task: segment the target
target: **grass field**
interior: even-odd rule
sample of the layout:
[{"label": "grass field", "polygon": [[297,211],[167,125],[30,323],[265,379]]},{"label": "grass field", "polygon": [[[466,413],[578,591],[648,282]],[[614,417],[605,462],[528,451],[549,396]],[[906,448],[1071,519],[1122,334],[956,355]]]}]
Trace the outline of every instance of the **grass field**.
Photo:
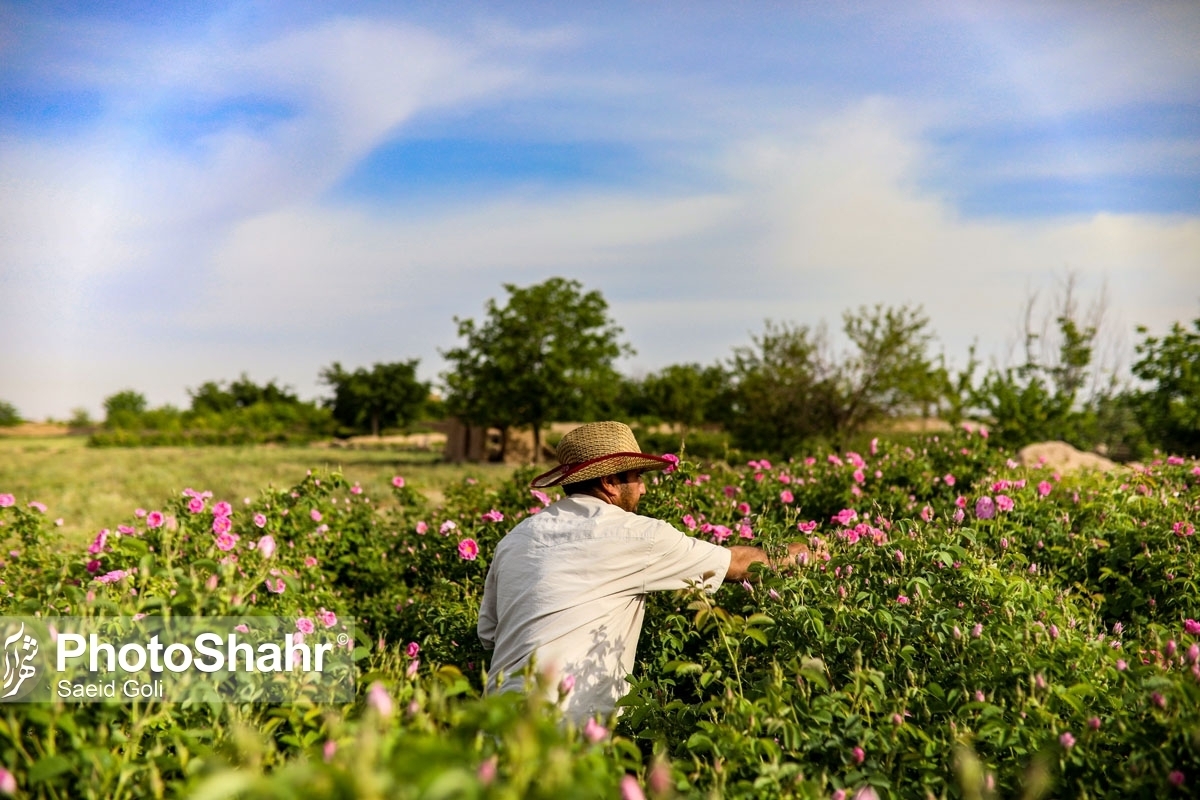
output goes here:
[{"label": "grass field", "polygon": [[495,484],[512,474],[513,467],[498,465],[452,465],[437,462],[440,454],[397,450],[344,450],[321,447],[87,448],[85,437],[71,436],[0,438],[0,494],[13,494],[23,504],[35,499],[46,505],[49,518],[63,520],[62,530],[70,540],[80,540],[132,518],[135,508],[156,509],[188,487],[212,491],[217,498],[233,501],[256,496],[259,490],[270,486],[283,487],[298,483],[310,469],[339,470],[351,481],[361,483],[367,496],[387,505],[392,476],[403,475],[409,485],[439,503],[444,487],[470,476]]}]

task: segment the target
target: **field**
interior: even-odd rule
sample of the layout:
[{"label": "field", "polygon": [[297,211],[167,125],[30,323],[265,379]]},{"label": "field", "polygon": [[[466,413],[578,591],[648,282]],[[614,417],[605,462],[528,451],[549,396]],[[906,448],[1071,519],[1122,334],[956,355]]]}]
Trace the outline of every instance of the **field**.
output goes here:
[{"label": "field", "polygon": [[342,450],[326,447],[203,447],[87,448],[84,436],[0,437],[0,486],[4,491],[49,505],[55,519],[61,518],[64,538],[77,542],[130,517],[135,508],[149,507],[190,487],[203,487],[224,498],[243,499],[269,486],[292,486],[310,470],[338,470],[351,482],[361,483],[368,497],[378,497],[385,505],[392,501],[390,480],[401,473],[417,491],[439,504],[444,487],[471,475],[490,483],[505,479],[513,468],[496,465],[457,466],[436,463],[439,453],[410,450]]},{"label": "field", "polygon": [[[1171,457],[1110,475],[1058,475],[1045,468],[1022,468],[976,433],[952,432],[909,446],[881,442],[864,453],[822,453],[788,463],[717,466],[686,463],[654,480],[641,509],[711,541],[777,546],[800,537],[823,545],[828,554],[803,568],[724,586],[715,594],[652,594],[622,715],[578,729],[562,724],[553,699],[571,685],[533,671],[551,698],[483,694],[480,688],[488,660],[473,631],[490,553],[510,525],[544,505],[527,487],[530,471],[479,474],[397,463],[395,454],[268,451],[94,452],[44,441],[10,444],[0,478],[0,518],[9,534],[2,615],[158,615],[295,619],[298,628],[335,611],[338,626],[355,621],[356,701],[330,704],[120,702],[8,705],[0,719],[0,782],[29,797],[376,798],[777,797],[1192,797],[1200,777],[1200,596],[1195,529],[1200,517],[1200,464]],[[78,483],[70,513],[89,521],[63,535],[59,494]],[[87,497],[101,492],[115,504],[107,521]]]}]

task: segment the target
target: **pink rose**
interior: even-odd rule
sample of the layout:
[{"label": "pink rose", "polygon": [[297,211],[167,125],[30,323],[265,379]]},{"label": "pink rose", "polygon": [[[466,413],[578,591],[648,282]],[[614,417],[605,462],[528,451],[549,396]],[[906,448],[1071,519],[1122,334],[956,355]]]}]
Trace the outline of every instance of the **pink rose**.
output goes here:
[{"label": "pink rose", "polygon": [[468,538],[460,541],[457,549],[461,559],[472,561],[477,558],[479,551],[479,547],[477,543],[474,539]]},{"label": "pink rose", "polygon": [[368,691],[367,701],[369,706],[373,708],[382,716],[386,717],[391,715],[393,711],[393,702],[391,697],[382,683],[375,681],[370,687]]},{"label": "pink rose", "polygon": [[589,718],[583,729],[584,736],[592,743],[596,743],[604,739],[608,736],[608,729],[596,722],[594,718]]},{"label": "pink rose", "polygon": [[102,529],[97,535],[91,544],[88,548],[88,553],[94,555],[101,553],[105,549],[107,538],[109,534],[109,529]]}]

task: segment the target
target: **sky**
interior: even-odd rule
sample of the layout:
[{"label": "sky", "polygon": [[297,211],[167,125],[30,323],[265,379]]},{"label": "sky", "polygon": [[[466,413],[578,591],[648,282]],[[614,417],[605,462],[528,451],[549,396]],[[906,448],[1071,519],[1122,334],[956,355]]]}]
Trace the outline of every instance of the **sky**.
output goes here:
[{"label": "sky", "polygon": [[188,406],[188,388],[240,376],[289,385],[305,399],[329,395],[317,376],[335,360],[348,368],[419,358],[421,378],[438,382],[444,351],[459,344],[454,317],[483,319],[487,300],[559,275],[600,291],[636,353],[618,366],[635,377],[675,363],[724,361],[772,322],[828,327],[836,348],[843,314],[878,304],[920,306],[949,365],[962,368],[973,343],[987,364],[1013,364],[1027,306],[1044,322],[1071,280],[1081,309],[1104,307],[1104,363],[1128,366],[1140,324],[1158,333],[1200,315],[1200,4],[1139,2],[522,2],[0,2],[0,396],[28,419],[65,418],[77,407],[99,416],[104,397],[131,387],[156,405]]}]

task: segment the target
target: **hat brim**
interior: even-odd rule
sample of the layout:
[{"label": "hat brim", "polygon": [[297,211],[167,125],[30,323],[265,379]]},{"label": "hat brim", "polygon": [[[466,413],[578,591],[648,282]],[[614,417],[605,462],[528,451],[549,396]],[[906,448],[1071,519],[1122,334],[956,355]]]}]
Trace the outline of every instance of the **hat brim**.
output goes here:
[{"label": "hat brim", "polygon": [[647,471],[664,469],[673,463],[665,458],[650,454],[634,452],[620,452],[606,455],[577,464],[560,465],[549,471],[534,478],[530,485],[534,488],[545,488],[576,483],[596,478],[623,473],[632,470]]}]

